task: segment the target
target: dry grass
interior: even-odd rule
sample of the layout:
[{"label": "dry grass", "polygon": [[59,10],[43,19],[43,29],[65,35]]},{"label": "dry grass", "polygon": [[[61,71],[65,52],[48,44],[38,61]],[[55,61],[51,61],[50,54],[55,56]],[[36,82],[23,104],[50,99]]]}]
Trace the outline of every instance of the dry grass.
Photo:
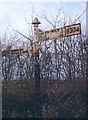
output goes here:
[{"label": "dry grass", "polygon": [[[54,118],[56,115],[59,119],[59,117],[75,117],[85,117],[85,108],[86,110],[85,104],[85,100],[84,96],[86,88],[86,82],[85,80],[81,80],[75,81],[77,80],[71,81],[56,81],[50,80],[52,81],[46,80],[41,80],[41,84],[42,100],[42,104],[43,116],[45,119],[48,115],[49,118]],[[9,117],[15,117],[13,118],[20,116],[22,119],[24,111],[26,111],[25,112],[24,116],[28,117],[28,115],[34,115],[34,110],[35,112],[34,105],[35,105],[34,98],[34,80],[29,80],[31,81],[15,81],[3,82],[2,85],[2,92],[5,93],[1,95],[3,95],[3,117],[5,117],[9,115]],[[8,111],[11,110],[10,113],[10,115]],[[8,107],[10,109],[8,110],[7,109]],[[47,103],[47,107],[46,109],[46,105]],[[21,113],[19,111],[20,109]],[[30,111],[30,113],[27,112]],[[46,94],[47,93],[49,94]],[[80,93],[82,94],[79,94]],[[49,96],[46,96],[47,95]]]},{"label": "dry grass", "polygon": [[[52,81],[46,80],[41,80],[41,92],[44,93],[48,91],[50,93],[57,93],[55,94],[59,93],[57,94],[62,93],[66,93],[70,91],[85,91],[86,89],[86,80],[81,80],[67,81],[68,80],[63,81],[59,80],[61,81],[57,80],[59,81],[55,80],[55,81],[50,80]],[[24,95],[24,97],[28,95],[33,93],[34,91],[34,80],[24,81],[20,81],[16,80],[18,81],[14,81],[4,82],[2,84],[2,90],[5,92],[12,94],[17,94],[23,97]]]}]

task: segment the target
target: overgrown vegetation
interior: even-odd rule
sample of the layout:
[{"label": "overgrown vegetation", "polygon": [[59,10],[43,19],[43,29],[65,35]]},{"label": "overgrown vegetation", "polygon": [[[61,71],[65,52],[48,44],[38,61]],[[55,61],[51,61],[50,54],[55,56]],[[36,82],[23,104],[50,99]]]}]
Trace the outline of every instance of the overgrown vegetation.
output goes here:
[{"label": "overgrown vegetation", "polygon": [[[86,116],[86,82],[85,80],[79,81],[80,80],[76,81],[75,80],[70,82],[71,81],[56,81],[51,84],[49,82],[48,86],[49,85],[47,89],[46,86],[46,82],[49,80],[43,80],[45,81],[41,81],[42,101],[42,117],[45,118],[85,118]],[[36,117],[34,115],[35,110],[34,107],[34,90],[33,86],[34,86],[33,82],[27,81],[26,82],[20,81],[12,81],[8,82],[3,82],[3,107],[3,118],[32,118]],[[54,86],[58,85],[57,86],[57,87]]]}]

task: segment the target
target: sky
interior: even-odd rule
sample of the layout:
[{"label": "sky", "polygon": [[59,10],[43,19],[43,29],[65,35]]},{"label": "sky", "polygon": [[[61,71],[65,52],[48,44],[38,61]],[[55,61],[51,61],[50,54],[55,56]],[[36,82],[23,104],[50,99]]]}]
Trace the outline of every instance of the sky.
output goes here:
[{"label": "sky", "polygon": [[[65,2],[86,2],[88,0],[32,0],[32,2],[56,2],[54,1],[58,2],[62,2],[60,1]],[[0,0],[2,2],[29,2],[31,0]]]},{"label": "sky", "polygon": [[[27,31],[25,30],[29,28],[28,23],[31,24],[32,20],[32,18],[38,17],[41,22],[41,23],[40,27],[45,30],[45,29],[49,29],[51,26],[48,25],[45,20],[41,18],[42,15],[46,13],[47,16],[50,21],[54,21],[57,14],[60,9],[65,12],[66,16],[71,18],[72,20],[73,21],[76,17],[81,15],[84,11],[84,14],[80,17],[80,19],[83,23],[84,27],[85,25],[85,15],[86,3],[85,5],[86,0],[76,0],[76,2],[72,2],[72,0],[42,0],[31,0],[33,1],[27,0],[0,0],[0,33],[2,34],[7,28],[7,27],[11,26],[15,29],[19,30],[20,31]],[[62,16],[60,15],[60,17],[64,17]]]}]

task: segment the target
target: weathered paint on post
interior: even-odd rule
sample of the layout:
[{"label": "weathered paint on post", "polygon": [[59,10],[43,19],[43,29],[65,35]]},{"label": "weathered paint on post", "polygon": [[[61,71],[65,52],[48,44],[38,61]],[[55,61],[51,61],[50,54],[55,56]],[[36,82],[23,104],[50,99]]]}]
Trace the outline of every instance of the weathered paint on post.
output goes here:
[{"label": "weathered paint on post", "polygon": [[34,26],[34,42],[33,51],[35,60],[34,65],[34,71],[35,85],[35,118],[42,118],[42,106],[41,95],[40,80],[40,71],[39,58],[39,54],[38,43],[36,43],[38,40],[38,35],[37,37],[38,31],[38,25],[41,24],[39,20],[36,18],[32,21],[32,23]]}]

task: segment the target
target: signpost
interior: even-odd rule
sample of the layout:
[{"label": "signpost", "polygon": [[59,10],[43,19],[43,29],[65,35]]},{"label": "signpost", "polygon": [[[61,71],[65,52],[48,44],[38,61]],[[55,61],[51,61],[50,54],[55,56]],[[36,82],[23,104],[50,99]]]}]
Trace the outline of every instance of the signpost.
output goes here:
[{"label": "signpost", "polygon": [[[38,25],[41,24],[39,20],[36,17],[32,22],[32,23],[34,26],[34,41],[33,50],[35,61],[34,69],[35,69],[34,75],[35,79],[35,118],[42,118],[42,106],[41,95],[40,80],[40,70],[39,59],[39,55],[38,42],[46,40],[50,40],[59,38],[68,37],[74,35],[82,34],[81,33],[81,27],[80,23],[67,26],[60,28],[52,29],[47,31],[41,32],[43,31],[39,32]],[[2,51],[2,55],[4,56],[8,55],[12,55],[10,56],[17,54],[15,55],[19,55],[19,54],[28,52],[28,49],[24,50],[26,49],[14,49],[16,50],[12,50],[6,51],[7,50]]]},{"label": "signpost", "polygon": [[81,24],[79,23],[77,24],[75,24],[67,26],[60,28],[53,29],[39,33],[40,34],[36,34],[37,42],[41,41],[54,39],[66,37],[70,37],[69,36],[81,34]]},{"label": "signpost", "polygon": [[16,49],[8,50],[3,50],[2,52],[2,56],[6,56],[7,54],[7,56],[12,55],[10,56],[19,55],[22,53],[26,53],[30,50],[21,48],[20,49]]}]

